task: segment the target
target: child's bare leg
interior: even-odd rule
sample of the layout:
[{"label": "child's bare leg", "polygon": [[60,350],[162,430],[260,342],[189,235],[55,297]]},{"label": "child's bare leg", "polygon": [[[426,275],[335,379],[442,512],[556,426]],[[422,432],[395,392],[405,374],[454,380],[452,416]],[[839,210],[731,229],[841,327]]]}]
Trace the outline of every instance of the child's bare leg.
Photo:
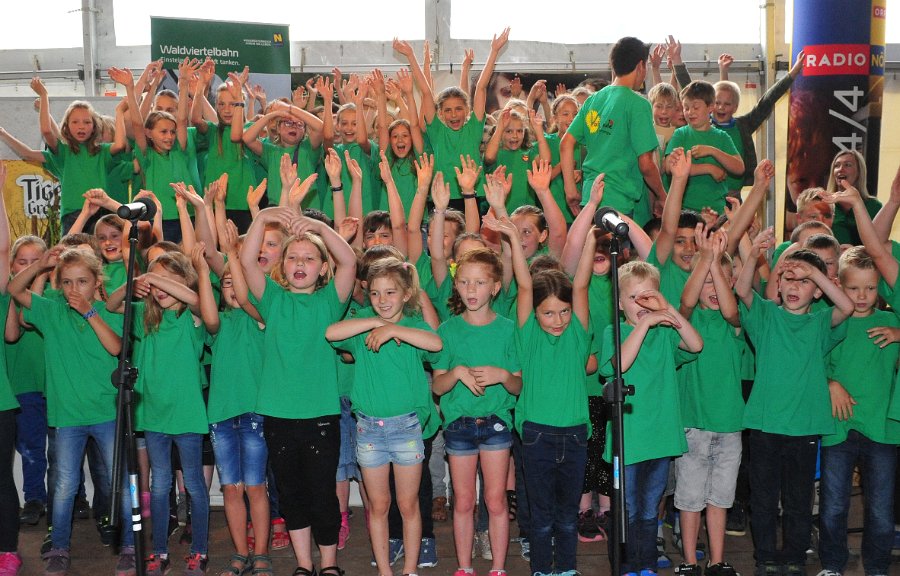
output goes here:
[{"label": "child's bare leg", "polygon": [[476,473],[478,461],[478,455],[464,456],[450,455],[448,459],[453,490],[453,529],[457,558],[457,567],[466,569],[472,567],[472,551],[474,531],[473,517],[476,497]]},{"label": "child's bare leg", "polygon": [[592,507],[592,500],[593,492],[582,493],[581,499],[579,505],[579,511],[586,511]]},{"label": "child's bare leg", "polygon": [[368,498],[369,522],[369,535],[379,574],[384,576],[392,574],[388,556],[388,543],[389,535],[387,518],[391,500],[389,484],[389,464],[373,468],[361,468],[362,475],[365,483]]},{"label": "child's bare leg", "polygon": [[296,530],[289,530],[289,535],[297,562],[297,566],[308,570],[311,572],[313,568],[311,536],[311,526]]},{"label": "child's bare leg", "polygon": [[[682,540],[683,554],[685,564],[697,564],[696,549],[698,539],[701,520],[701,512],[692,512],[680,510],[680,520]],[[723,537],[724,535],[724,522],[723,524]]]},{"label": "child's bare leg", "polygon": [[[265,484],[254,486],[247,486],[246,490],[250,506],[250,514],[253,525],[262,527],[262,531],[265,532],[265,527],[268,526],[270,513],[269,506],[269,501]],[[254,550],[254,555],[266,555],[268,552],[268,538],[266,532],[266,536],[255,539]]]},{"label": "child's bare leg", "polygon": [[336,482],[336,493],[338,498],[340,510],[342,513],[348,511],[349,507],[350,484],[349,480],[345,480]]},{"label": "child's bare leg", "polygon": [[[509,522],[506,495],[506,482],[510,460],[508,450],[480,451],[481,466],[484,485],[482,489],[482,496],[485,500],[489,516],[489,535],[493,559],[492,564],[492,570],[504,570],[509,539]],[[469,544],[473,543],[470,537]]]},{"label": "child's bare leg", "polygon": [[421,541],[421,518],[418,497],[418,492],[422,471],[422,463],[405,466],[394,465],[394,475],[397,500],[397,504],[403,520],[403,535],[405,556],[403,574],[415,574],[416,572]]},{"label": "child's bare leg", "polygon": [[247,546],[246,529],[247,518],[243,498],[244,484],[227,484],[222,487],[225,513],[229,531],[236,553],[242,556],[248,556],[249,550]]},{"label": "child's bare leg", "polygon": [[706,512],[706,522],[710,551],[709,565],[716,564],[723,562],[724,554],[725,531],[727,518],[727,509],[721,508],[711,505],[707,505]]}]

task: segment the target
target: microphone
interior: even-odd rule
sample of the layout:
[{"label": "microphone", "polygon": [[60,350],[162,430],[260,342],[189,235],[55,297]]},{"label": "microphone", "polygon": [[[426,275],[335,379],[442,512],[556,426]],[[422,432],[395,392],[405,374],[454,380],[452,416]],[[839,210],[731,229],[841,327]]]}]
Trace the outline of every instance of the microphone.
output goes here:
[{"label": "microphone", "polygon": [[612,207],[600,207],[594,215],[594,225],[619,237],[627,237],[629,232],[629,225],[619,217],[619,214]]},{"label": "microphone", "polygon": [[153,219],[157,211],[157,205],[149,198],[143,197],[137,199],[131,203],[121,205],[117,210],[117,215],[121,218],[129,220],[136,220],[149,221]]}]

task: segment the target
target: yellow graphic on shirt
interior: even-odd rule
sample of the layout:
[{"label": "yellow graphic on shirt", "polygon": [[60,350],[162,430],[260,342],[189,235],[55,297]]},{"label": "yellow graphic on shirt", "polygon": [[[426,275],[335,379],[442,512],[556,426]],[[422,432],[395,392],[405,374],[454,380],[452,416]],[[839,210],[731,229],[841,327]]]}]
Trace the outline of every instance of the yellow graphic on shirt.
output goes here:
[{"label": "yellow graphic on shirt", "polygon": [[591,134],[596,133],[600,126],[601,120],[599,113],[595,110],[591,110],[586,114],[585,121],[588,129]]}]

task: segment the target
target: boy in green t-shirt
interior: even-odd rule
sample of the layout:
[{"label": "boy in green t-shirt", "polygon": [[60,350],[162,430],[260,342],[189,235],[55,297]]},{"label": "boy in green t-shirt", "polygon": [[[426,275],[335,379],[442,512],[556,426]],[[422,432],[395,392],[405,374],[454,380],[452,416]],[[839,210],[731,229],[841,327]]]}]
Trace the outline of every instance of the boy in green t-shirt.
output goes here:
[{"label": "boy in green t-shirt", "polygon": [[[743,425],[751,430],[748,444],[753,536],[757,574],[774,575],[780,572],[791,576],[803,574],[812,526],[812,502],[818,436],[834,432],[824,358],[845,333],[846,325],[833,332],[854,310],[853,302],[827,277],[825,265],[814,252],[799,250],[785,257],[770,281],[777,283],[782,305],[761,298],[752,289],[754,266],[745,266],[738,277],[736,291],[741,300],[741,321],[757,353],[756,379],[744,413]],[[760,234],[752,245],[749,261],[753,261],[772,240],[771,234]],[[783,546],[780,552],[776,550],[779,496],[783,507]],[[834,307],[811,312],[812,301],[824,294],[834,303]]]},{"label": "boy in green t-shirt", "polygon": [[[666,195],[653,154],[658,146],[650,103],[635,92],[644,83],[649,46],[635,37],[624,37],[615,44],[610,53],[610,63],[614,73],[612,84],[588,97],[560,143],[560,158],[567,202],[583,205],[587,202],[593,182],[600,173],[604,173],[608,185],[603,204],[633,217],[639,204],[645,201],[644,180],[653,195],[654,213],[660,213]],[[576,185],[574,151],[576,143],[584,144],[588,153],[582,164],[583,174],[581,191]]]},{"label": "boy in green t-shirt", "polygon": [[741,381],[742,355],[744,348],[737,303],[733,290],[733,265],[727,250],[727,236],[721,230],[707,236],[707,231],[698,226],[695,236],[699,252],[695,258],[693,270],[681,296],[681,312],[697,329],[704,341],[704,348],[696,361],[686,365],[678,372],[681,396],[681,410],[689,451],[674,461],[676,471],[675,506],[679,509],[684,561],[675,571],[681,576],[699,576],[701,569],[697,564],[697,545],[702,511],[706,510],[710,555],[708,564],[703,573],[709,576],[736,576],[734,568],[724,560],[726,513],[733,504],[742,451],[741,433],[744,404]]},{"label": "boy in green t-shirt", "polygon": [[[715,101],[715,90],[710,83],[702,81],[694,81],[684,88],[681,93],[682,106],[688,125],[677,129],[665,149],[668,155],[679,146],[692,152],[693,163],[684,198],[685,207],[699,212],[704,208],[709,207],[718,212],[723,211],[728,190],[724,182],[727,174],[744,174],[744,162],[728,134],[711,125],[710,116]],[[667,172],[672,170],[667,166]]]}]

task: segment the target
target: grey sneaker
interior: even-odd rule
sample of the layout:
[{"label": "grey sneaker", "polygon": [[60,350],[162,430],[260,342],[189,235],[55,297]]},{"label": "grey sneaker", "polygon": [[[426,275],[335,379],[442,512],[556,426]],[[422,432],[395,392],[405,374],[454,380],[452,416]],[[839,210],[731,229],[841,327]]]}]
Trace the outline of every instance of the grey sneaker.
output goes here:
[{"label": "grey sneaker", "polygon": [[45,563],[45,568],[44,572],[45,576],[66,576],[70,565],[70,560],[69,551],[64,549],[55,548],[41,556]]},{"label": "grey sneaker", "polygon": [[474,540],[472,554],[473,559],[477,557],[480,557],[485,560],[491,560],[493,559],[489,535],[488,531],[477,531],[474,536]]},{"label": "grey sneaker", "polygon": [[526,538],[522,538],[520,542],[521,550],[521,557],[526,561],[530,561],[530,541]]},{"label": "grey sneaker", "polygon": [[136,570],[135,548],[132,546],[126,546],[121,548],[115,571],[115,576],[135,576]]}]

